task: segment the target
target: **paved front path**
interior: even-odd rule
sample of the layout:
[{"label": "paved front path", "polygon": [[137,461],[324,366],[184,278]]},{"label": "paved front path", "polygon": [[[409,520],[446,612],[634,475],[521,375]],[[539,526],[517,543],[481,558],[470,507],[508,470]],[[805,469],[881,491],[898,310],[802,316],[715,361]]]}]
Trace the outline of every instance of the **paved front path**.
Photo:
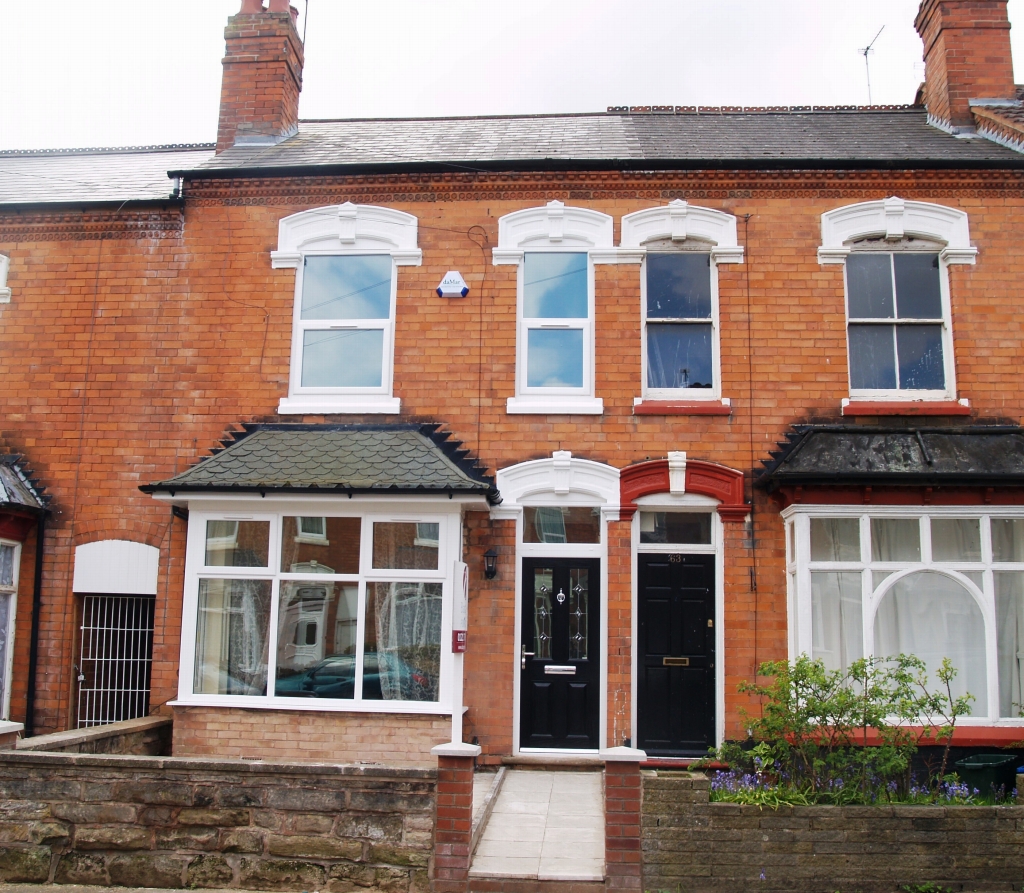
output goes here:
[{"label": "paved front path", "polygon": [[602,772],[533,771],[511,770],[507,774],[471,864],[471,877],[495,877],[569,881],[602,881],[604,877],[604,817]]}]

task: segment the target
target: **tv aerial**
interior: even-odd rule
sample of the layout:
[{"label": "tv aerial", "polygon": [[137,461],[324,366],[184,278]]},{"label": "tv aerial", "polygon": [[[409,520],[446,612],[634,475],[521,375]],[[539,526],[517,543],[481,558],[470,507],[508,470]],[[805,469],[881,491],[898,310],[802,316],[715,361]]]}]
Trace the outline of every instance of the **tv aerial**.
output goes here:
[{"label": "tv aerial", "polygon": [[858,49],[858,52],[864,56],[866,69],[868,97],[868,105],[872,105],[871,84],[870,77],[869,56],[873,51],[873,47],[885,26],[883,25],[869,44],[864,48]]}]

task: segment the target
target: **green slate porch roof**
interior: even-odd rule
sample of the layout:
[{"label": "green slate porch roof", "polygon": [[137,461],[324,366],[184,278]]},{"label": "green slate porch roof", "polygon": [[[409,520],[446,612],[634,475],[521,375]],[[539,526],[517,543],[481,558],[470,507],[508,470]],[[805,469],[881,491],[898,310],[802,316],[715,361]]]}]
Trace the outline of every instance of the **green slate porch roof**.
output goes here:
[{"label": "green slate porch roof", "polygon": [[1024,486],[1024,428],[997,425],[954,428],[934,428],[866,429],[862,426],[795,425],[765,466],[757,481],[770,492],[784,486],[831,485],[1010,486]]},{"label": "green slate porch roof", "polygon": [[501,501],[492,477],[487,476],[461,445],[435,424],[413,425],[352,425],[248,424],[220,449],[174,478],[139,487],[147,494],[227,493],[289,493],[397,495],[401,494],[482,495],[493,505]]}]

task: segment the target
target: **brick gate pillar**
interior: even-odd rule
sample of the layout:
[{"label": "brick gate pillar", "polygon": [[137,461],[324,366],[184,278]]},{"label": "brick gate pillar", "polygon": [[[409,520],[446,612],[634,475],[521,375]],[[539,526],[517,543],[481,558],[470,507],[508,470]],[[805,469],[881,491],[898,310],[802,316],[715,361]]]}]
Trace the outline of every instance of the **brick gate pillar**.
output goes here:
[{"label": "brick gate pillar", "polygon": [[601,758],[605,760],[605,861],[606,889],[610,891],[641,891],[643,871],[641,841],[641,788],[640,762],[646,759],[645,751],[624,747],[614,747],[600,752]]},{"label": "brick gate pillar", "polygon": [[467,893],[471,851],[474,760],[482,752],[479,746],[462,743],[450,743],[436,746],[431,751],[438,759],[437,801],[434,825],[433,868],[431,883],[432,893]]}]

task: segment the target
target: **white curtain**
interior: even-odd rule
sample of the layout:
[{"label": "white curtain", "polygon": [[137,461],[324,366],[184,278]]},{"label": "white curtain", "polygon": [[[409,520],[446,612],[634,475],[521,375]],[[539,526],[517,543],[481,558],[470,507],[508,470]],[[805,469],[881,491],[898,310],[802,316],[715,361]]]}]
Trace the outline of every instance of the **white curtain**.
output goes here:
[{"label": "white curtain", "polygon": [[994,562],[1017,562],[1024,561],[1024,519],[999,519],[993,518],[991,522],[991,531]]},{"label": "white curtain", "polygon": [[899,519],[871,518],[871,542],[872,560],[885,562],[908,561],[916,562],[921,560],[920,540],[920,522],[916,519]]},{"label": "white curtain", "polygon": [[854,518],[811,518],[810,525],[811,561],[861,561],[860,548],[859,520]]},{"label": "white curtain", "polygon": [[828,670],[846,670],[852,662],[863,656],[863,638],[861,606],[861,572],[813,572],[811,576],[812,590],[812,656],[823,661]]},{"label": "white curtain", "polygon": [[213,694],[266,695],[268,663],[270,599],[271,583],[263,580],[200,580],[194,683],[194,692]]},{"label": "white curtain", "polygon": [[1018,717],[1024,709],[1024,662],[1024,588],[1024,572],[995,572],[994,577],[995,584],[1000,717]]},{"label": "white curtain", "polygon": [[923,571],[900,578],[885,595],[876,612],[874,623],[874,653],[881,657],[903,654],[915,655],[924,661],[931,677],[931,688],[938,689],[934,674],[944,657],[948,657],[958,672],[952,683],[953,698],[969,693],[975,697],[972,707],[972,714],[985,715],[988,711],[984,620],[978,604],[964,586],[946,575],[929,571]]},{"label": "white curtain", "polygon": [[931,522],[932,553],[934,561],[981,561],[980,521],[977,519],[933,518]]}]

